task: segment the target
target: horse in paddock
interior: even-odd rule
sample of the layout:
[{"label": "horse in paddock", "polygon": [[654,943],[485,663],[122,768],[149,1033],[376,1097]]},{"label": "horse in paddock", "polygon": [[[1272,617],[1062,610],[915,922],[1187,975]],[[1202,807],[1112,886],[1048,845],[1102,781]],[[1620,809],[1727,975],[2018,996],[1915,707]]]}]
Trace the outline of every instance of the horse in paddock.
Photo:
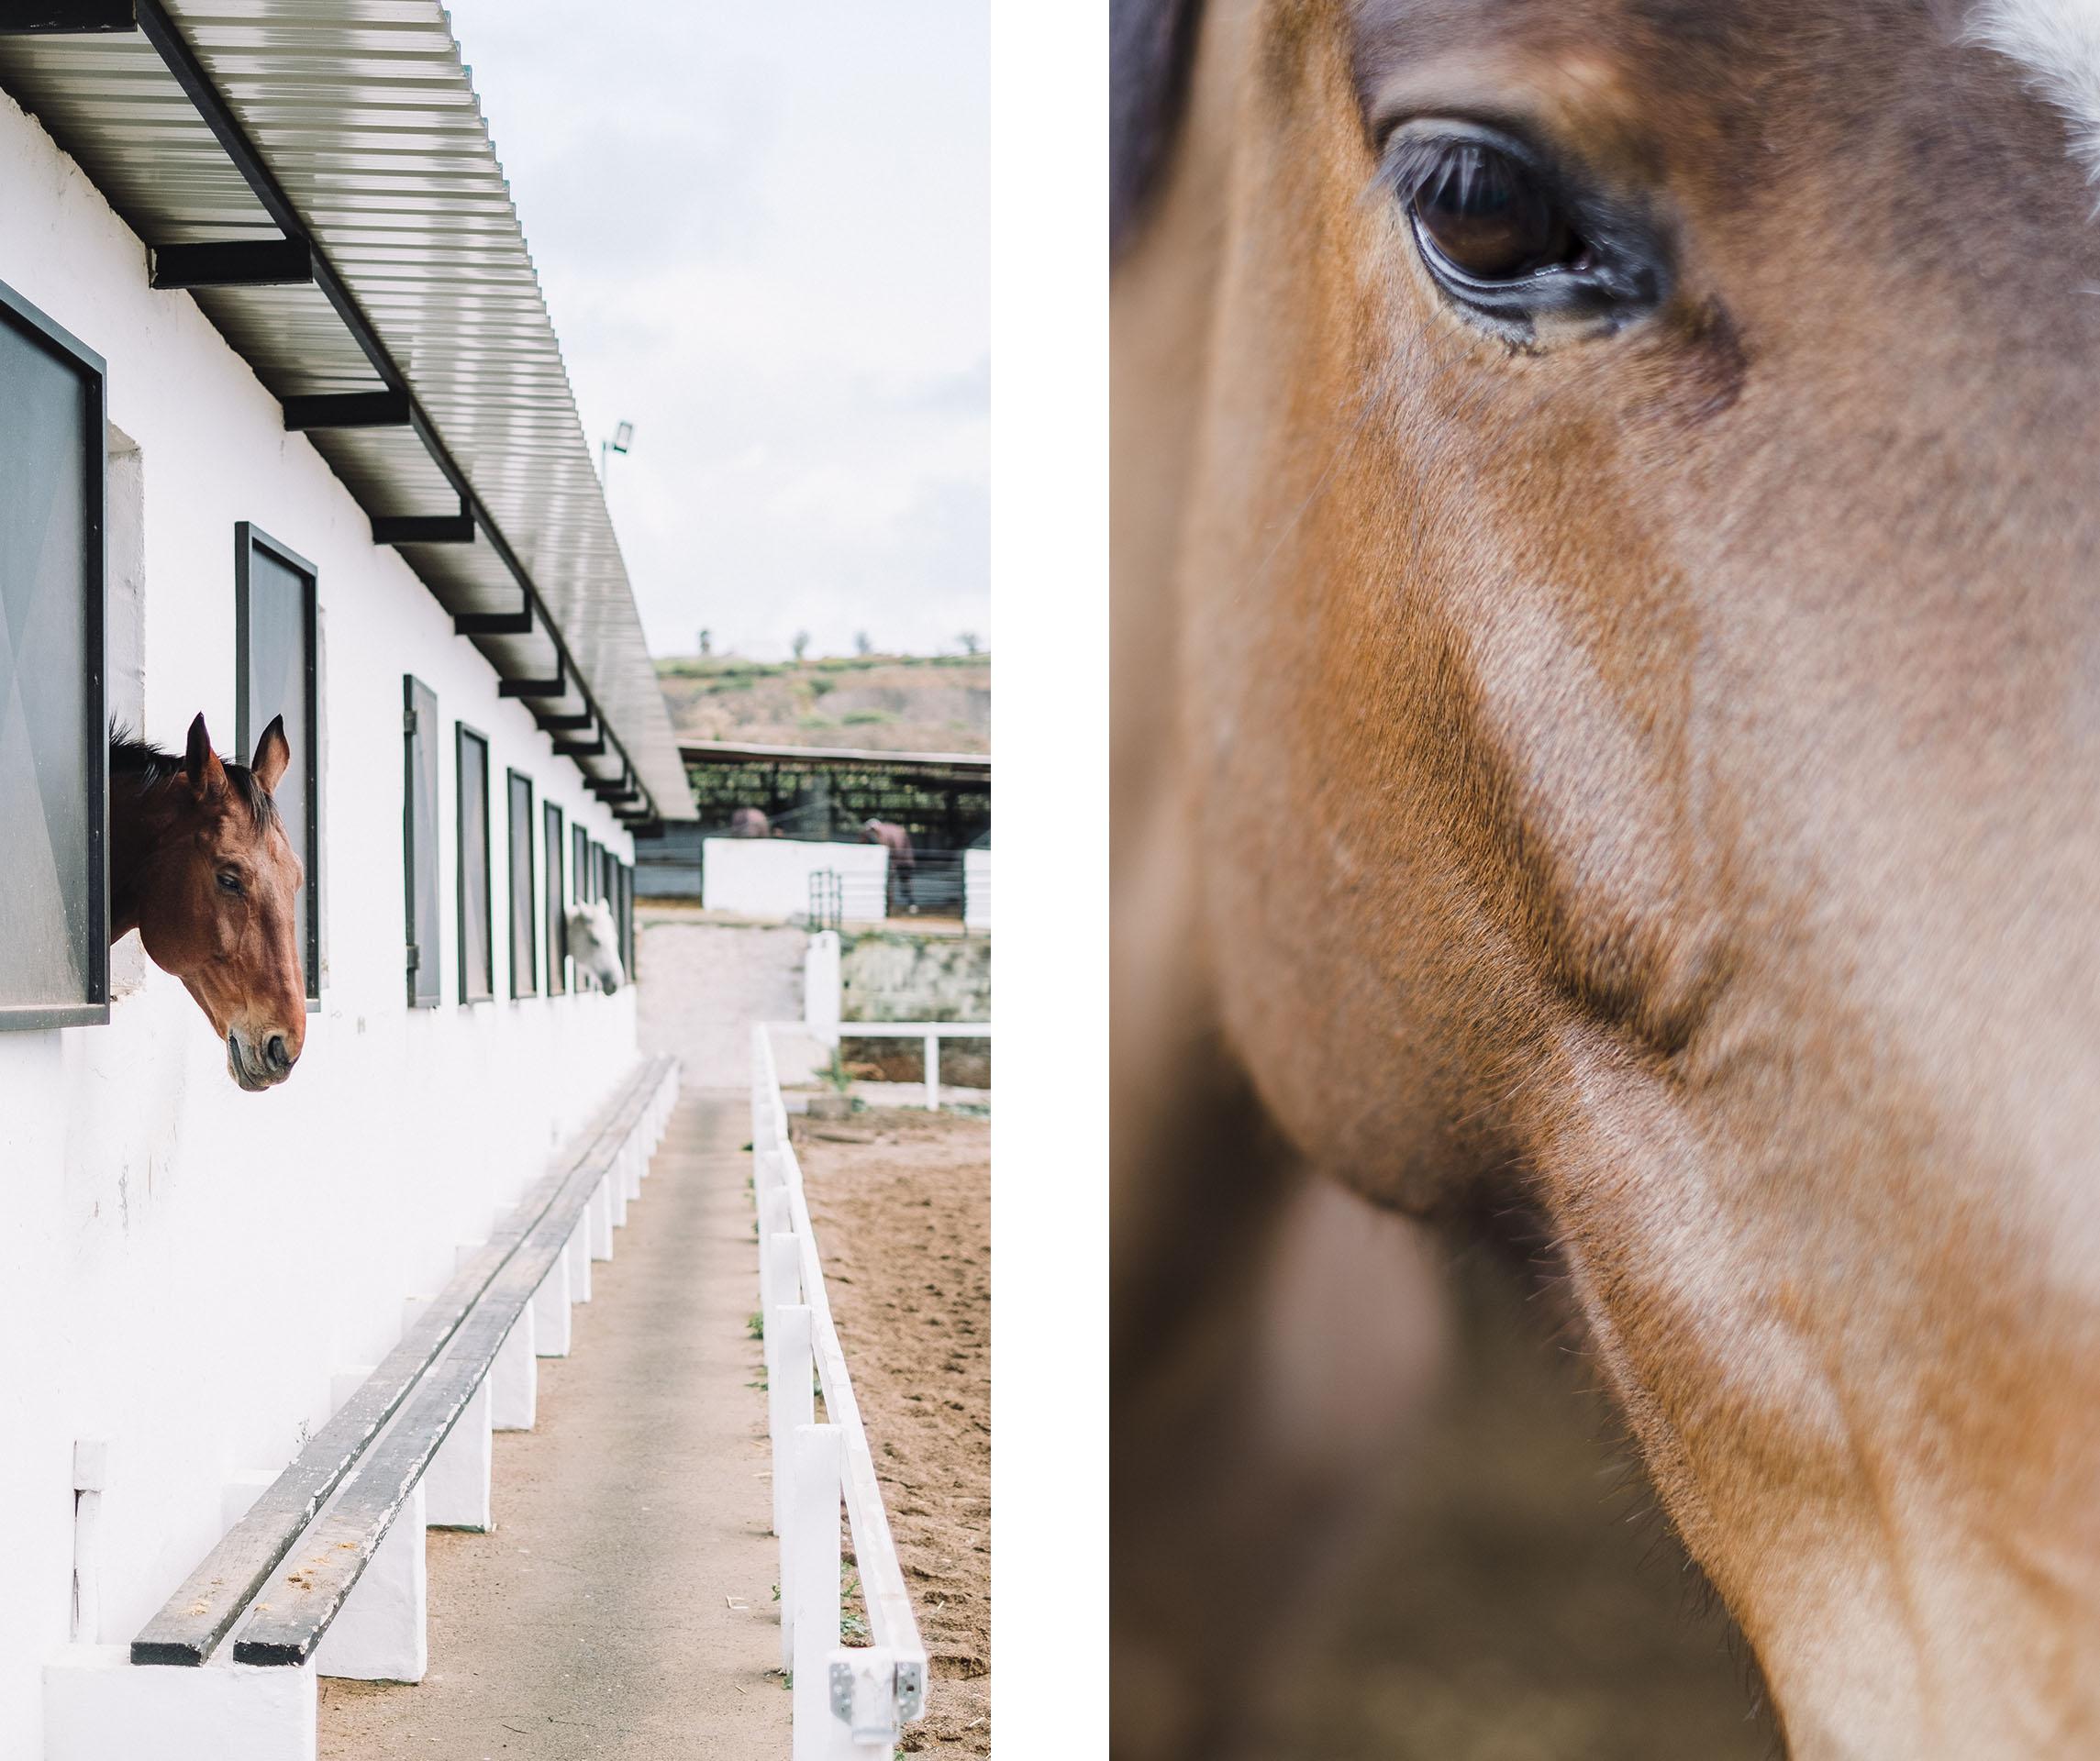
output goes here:
[{"label": "horse in paddock", "polygon": [[861,841],[880,846],[888,852],[888,870],[890,885],[902,905],[908,909],[913,904],[913,884],[916,872],[916,855],[907,827],[900,824],[870,817],[864,821],[861,829]]},{"label": "horse in paddock", "polygon": [[[1795,1761],[2020,1761],[2100,1755],[2100,21],[2072,0],[1117,0],[1114,17],[1116,1630],[1120,1754],[1225,1754],[1270,1603],[1310,1549],[1285,1512],[1339,1512],[1385,1467],[1362,1411],[1307,1414],[1265,1384],[1271,1261],[1326,1180],[1413,1217],[1528,1213],[1551,1244],[1576,1324],[1670,1519],[1749,1641]],[[1317,1301],[1344,1325],[1400,1275],[1330,1230]]]},{"label": "horse in paddock", "polygon": [[249,767],[225,762],[214,752],[202,714],[190,725],[184,755],[179,759],[138,741],[117,737],[110,747],[109,837],[110,929],[113,941],[135,928],[153,962],[182,980],[226,1047],[228,1073],[243,1091],[258,1091],[286,1080],[302,1053],[306,1024],[306,985],[294,912],[303,872],[272,798],[292,756],[281,717],[265,728]]}]

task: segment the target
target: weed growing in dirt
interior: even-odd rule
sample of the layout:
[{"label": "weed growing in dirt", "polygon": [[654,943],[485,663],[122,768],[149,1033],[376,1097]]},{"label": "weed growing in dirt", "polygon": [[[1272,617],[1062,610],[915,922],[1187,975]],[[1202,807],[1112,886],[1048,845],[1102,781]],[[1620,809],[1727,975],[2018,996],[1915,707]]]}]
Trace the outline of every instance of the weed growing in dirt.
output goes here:
[{"label": "weed growing in dirt", "polygon": [[839,1629],[842,1639],[849,1641],[865,1641],[871,1636],[867,1619],[851,1605],[861,1600],[861,1581],[857,1573],[849,1573],[841,1595],[841,1608]]},{"label": "weed growing in dirt", "polygon": [[764,1335],[764,1324],[762,1312],[755,1312],[749,1316],[747,1323],[748,1335],[754,1339],[762,1339]]}]

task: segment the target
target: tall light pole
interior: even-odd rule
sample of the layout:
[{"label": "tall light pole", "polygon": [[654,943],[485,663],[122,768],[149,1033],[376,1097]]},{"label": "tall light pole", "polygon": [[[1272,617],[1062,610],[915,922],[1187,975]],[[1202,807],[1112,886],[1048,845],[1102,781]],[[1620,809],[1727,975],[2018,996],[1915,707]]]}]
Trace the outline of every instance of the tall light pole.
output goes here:
[{"label": "tall light pole", "polygon": [[610,455],[614,453],[624,455],[628,452],[633,436],[633,426],[631,422],[623,420],[617,423],[613,437],[601,442],[601,488],[606,484]]}]

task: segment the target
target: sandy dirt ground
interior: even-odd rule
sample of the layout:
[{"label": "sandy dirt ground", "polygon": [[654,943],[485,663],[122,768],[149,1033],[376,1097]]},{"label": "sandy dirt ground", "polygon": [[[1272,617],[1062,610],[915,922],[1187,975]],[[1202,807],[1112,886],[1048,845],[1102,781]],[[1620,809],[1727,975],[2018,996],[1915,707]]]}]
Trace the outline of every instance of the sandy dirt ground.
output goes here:
[{"label": "sandy dirt ground", "polygon": [[906,1732],[902,1751],[983,1756],[991,1755],[990,1594],[990,1129],[986,1120],[899,1107],[864,1111],[845,1121],[799,1124],[797,1148],[836,1319],[880,1476],[902,1564],[916,1600],[931,1666],[928,1716]]}]

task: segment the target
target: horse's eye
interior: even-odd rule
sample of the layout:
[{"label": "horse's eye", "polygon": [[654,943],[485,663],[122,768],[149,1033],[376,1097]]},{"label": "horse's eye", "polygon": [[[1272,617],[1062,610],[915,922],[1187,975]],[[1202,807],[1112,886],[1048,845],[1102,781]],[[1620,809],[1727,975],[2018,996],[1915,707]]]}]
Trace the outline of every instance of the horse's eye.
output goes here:
[{"label": "horse's eye", "polygon": [[1488,142],[1470,138],[1425,142],[1417,161],[1420,169],[1411,194],[1411,211],[1424,245],[1463,278],[1481,282],[1508,282],[1572,262],[1580,253],[1580,243],[1559,206],[1534,172],[1513,155]]},{"label": "horse's eye", "polygon": [[229,893],[238,894],[242,892],[242,884],[239,875],[235,870],[219,870],[217,875],[217,882],[220,889]]},{"label": "horse's eye", "polygon": [[1671,291],[1672,261],[1669,235],[1645,200],[1604,194],[1580,173],[1512,135],[1471,123],[1422,119],[1404,125],[1387,140],[1385,166],[1391,187],[1406,210],[1422,261],[1444,295],[1470,318],[1514,343],[1535,345],[1550,320],[1555,339],[1578,332],[1607,334],[1657,308]]}]

